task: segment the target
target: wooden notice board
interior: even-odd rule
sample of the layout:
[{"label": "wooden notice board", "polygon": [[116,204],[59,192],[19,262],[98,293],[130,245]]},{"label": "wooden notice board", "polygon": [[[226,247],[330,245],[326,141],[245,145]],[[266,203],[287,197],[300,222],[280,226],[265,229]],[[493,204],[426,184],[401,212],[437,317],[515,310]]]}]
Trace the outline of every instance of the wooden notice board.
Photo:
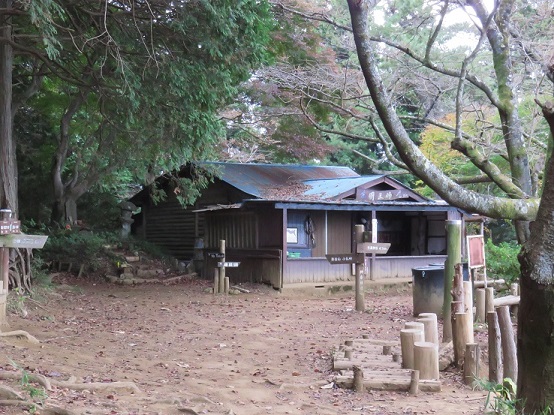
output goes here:
[{"label": "wooden notice board", "polygon": [[470,269],[474,268],[478,268],[485,267],[485,258],[484,243],[484,239],[483,235],[473,235],[467,237],[468,257],[468,266]]}]

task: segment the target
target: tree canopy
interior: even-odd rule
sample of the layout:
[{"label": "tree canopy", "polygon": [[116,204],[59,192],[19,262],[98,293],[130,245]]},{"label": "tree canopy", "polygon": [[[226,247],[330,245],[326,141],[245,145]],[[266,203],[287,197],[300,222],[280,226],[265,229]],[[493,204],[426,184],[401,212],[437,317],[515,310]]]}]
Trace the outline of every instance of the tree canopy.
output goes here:
[{"label": "tree canopy", "polygon": [[[265,1],[169,1],[165,0],[96,2],[67,0],[35,1],[7,1],[3,14],[11,22],[11,31],[1,38],[11,46],[13,54],[14,109],[19,110],[18,121],[35,120],[38,124],[24,128],[33,135],[21,139],[28,143],[33,136],[42,141],[48,136],[50,141],[41,147],[55,160],[50,169],[50,179],[53,190],[53,220],[76,220],[75,201],[98,183],[109,183],[109,178],[123,173],[134,175],[144,182],[144,171],[154,175],[173,169],[190,160],[212,157],[214,145],[223,135],[223,127],[217,112],[236,95],[238,85],[249,77],[253,69],[268,58],[265,47],[272,24],[269,6]],[[8,73],[0,73],[1,78],[10,78]]]}]

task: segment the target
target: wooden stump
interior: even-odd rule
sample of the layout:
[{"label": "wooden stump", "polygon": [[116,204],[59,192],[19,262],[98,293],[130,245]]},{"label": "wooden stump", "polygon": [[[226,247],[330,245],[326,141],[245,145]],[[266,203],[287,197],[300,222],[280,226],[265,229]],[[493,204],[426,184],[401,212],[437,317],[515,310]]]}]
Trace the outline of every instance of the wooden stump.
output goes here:
[{"label": "wooden stump", "polygon": [[419,370],[419,378],[423,380],[439,379],[438,346],[431,342],[414,342],[414,360],[415,370]]},{"label": "wooden stump", "polygon": [[353,390],[356,392],[364,392],[365,389],[364,384],[364,379],[363,370],[358,366],[353,366]]},{"label": "wooden stump", "polygon": [[409,391],[410,395],[417,395],[419,391],[419,371],[417,370],[412,370],[411,374],[410,385],[410,389]]},{"label": "wooden stump", "polygon": [[401,342],[402,360],[402,367],[409,369],[414,369],[414,344],[417,342],[424,342],[424,334],[421,330],[413,329],[402,329],[400,333]]},{"label": "wooden stump", "polygon": [[488,333],[488,343],[489,365],[489,381],[498,384],[502,383],[503,377],[503,370],[501,350],[501,337],[497,313],[495,311],[487,313]]}]

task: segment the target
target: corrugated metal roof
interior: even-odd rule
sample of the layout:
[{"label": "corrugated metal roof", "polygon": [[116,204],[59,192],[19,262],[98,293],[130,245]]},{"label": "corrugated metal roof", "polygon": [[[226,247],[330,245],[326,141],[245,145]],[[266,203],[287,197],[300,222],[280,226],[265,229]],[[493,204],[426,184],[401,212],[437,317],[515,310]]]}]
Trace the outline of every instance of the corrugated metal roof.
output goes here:
[{"label": "corrugated metal roof", "polygon": [[[347,167],[335,166],[298,165],[219,163],[201,163],[205,165],[212,166],[221,172],[221,179],[244,192],[253,196],[266,199],[280,199],[301,198],[305,196],[321,198],[320,194],[324,193],[322,184],[327,181],[328,186],[333,183],[335,179],[354,178],[359,179],[360,175]],[[314,192],[308,181],[318,181],[317,186],[322,191]]]},{"label": "corrugated metal roof", "polygon": [[331,199],[354,189],[359,186],[362,186],[369,182],[379,179],[384,176],[378,175],[371,176],[363,176],[352,178],[325,179],[323,180],[308,180],[303,183],[311,188],[307,190],[303,193],[309,196],[314,195],[319,196],[323,199]]}]

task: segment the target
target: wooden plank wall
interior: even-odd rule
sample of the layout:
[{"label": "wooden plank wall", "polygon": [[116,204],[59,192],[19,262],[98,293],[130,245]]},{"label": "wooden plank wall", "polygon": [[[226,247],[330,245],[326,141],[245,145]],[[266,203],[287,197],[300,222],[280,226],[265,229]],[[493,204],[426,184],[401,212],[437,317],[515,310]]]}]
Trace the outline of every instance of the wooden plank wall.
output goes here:
[{"label": "wooden plank wall", "polygon": [[425,256],[401,257],[394,257],[376,256],[374,271],[376,275],[371,278],[373,279],[400,278],[408,278],[412,277],[412,268],[415,268],[428,266],[433,263],[444,263],[446,256],[442,255],[429,255]]},{"label": "wooden plank wall", "polygon": [[[181,206],[174,195],[170,195],[166,200],[159,203],[155,206],[147,207],[144,212],[146,215],[144,233],[146,240],[162,247],[171,255],[179,259],[184,260],[192,258],[196,238],[202,237],[203,227],[203,214],[194,213],[191,208],[186,209]],[[200,234],[195,234],[196,225],[195,222],[198,217]]]}]

